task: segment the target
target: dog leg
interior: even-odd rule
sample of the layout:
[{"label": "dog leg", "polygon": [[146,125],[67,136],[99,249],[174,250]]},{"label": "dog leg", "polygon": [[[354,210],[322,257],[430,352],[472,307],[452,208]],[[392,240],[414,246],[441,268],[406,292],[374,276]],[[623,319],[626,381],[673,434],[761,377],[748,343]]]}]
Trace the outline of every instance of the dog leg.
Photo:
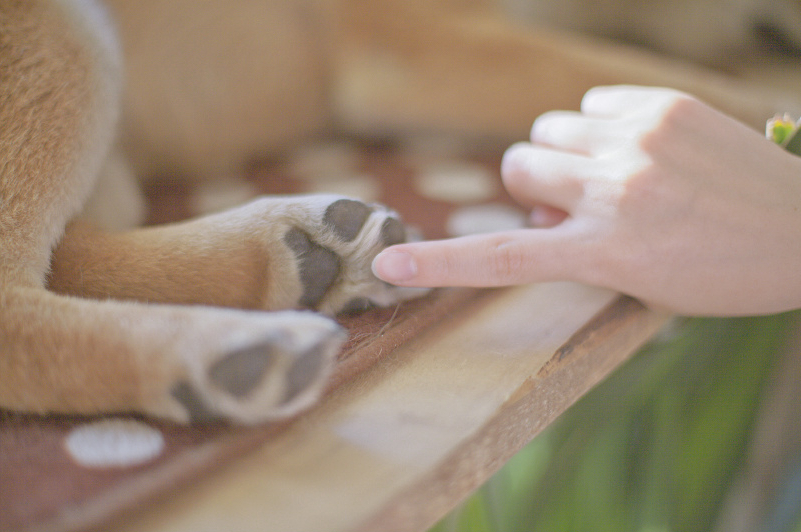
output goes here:
[{"label": "dog leg", "polygon": [[82,223],[73,223],[56,251],[48,286],[56,292],[100,299],[109,298],[180,304],[199,304],[267,310],[298,308],[312,308],[329,314],[391,304],[421,292],[389,286],[373,276],[370,266],[375,255],[386,246],[406,241],[406,230],[394,212],[385,208],[334,195],[263,197],[238,208],[186,222],[119,233],[104,233]]},{"label": "dog leg", "polygon": [[759,129],[785,98],[751,90],[740,81],[634,49],[550,31],[519,27],[504,19],[483,13],[475,16],[466,11],[445,12],[434,3],[355,0],[341,4],[349,10],[344,14],[337,59],[334,99],[339,122],[356,132],[366,134],[430,131],[459,132],[473,137],[505,140],[525,138],[535,116],[552,109],[577,109],[583,94],[592,86],[623,83],[668,86],[692,93]]},{"label": "dog leg", "polygon": [[0,61],[0,181],[0,283],[42,286],[52,247],[60,237],[65,225],[81,208],[94,184],[95,177],[106,156],[116,123],[119,76],[118,51],[99,11],[90,9],[80,14],[68,4],[35,0],[30,2],[4,3],[0,9],[0,33],[3,37]]},{"label": "dog leg", "polygon": [[37,289],[15,288],[0,291],[0,407],[38,413],[60,412],[89,414],[134,411],[169,418],[180,422],[222,419],[250,423],[289,416],[310,405],[319,396],[345,334],[333,321],[311,313],[294,312],[262,313],[220,309],[144,305],[111,301],[97,302],[54,295]]}]

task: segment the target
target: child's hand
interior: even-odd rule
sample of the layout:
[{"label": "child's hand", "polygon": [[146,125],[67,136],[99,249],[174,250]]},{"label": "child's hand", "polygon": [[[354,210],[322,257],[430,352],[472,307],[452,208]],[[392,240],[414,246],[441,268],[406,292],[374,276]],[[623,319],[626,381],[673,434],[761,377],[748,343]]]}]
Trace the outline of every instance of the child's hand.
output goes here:
[{"label": "child's hand", "polygon": [[376,257],[373,267],[376,275],[389,282],[407,286],[495,286],[556,280],[572,280],[622,291],[658,306],[689,314],[724,315],[768,313],[801,307],[801,159],[786,152],[756,132],[684,94],[665,89],[633,87],[600,87],[587,92],[579,112],[551,112],[540,117],[533,125],[531,143],[516,144],[507,151],[501,168],[505,185],[518,202],[532,210],[532,228],[439,241],[405,244],[389,248]]}]

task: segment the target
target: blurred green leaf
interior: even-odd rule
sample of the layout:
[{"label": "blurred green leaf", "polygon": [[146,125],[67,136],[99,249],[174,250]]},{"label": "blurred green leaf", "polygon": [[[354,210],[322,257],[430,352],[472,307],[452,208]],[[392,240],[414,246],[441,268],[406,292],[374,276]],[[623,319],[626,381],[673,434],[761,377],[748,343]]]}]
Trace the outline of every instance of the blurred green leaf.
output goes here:
[{"label": "blurred green leaf", "polygon": [[788,140],[785,146],[786,150],[796,155],[801,156],[801,134],[798,128],[793,135],[792,138]]},{"label": "blurred green leaf", "polygon": [[507,532],[629,531],[636,532],[707,531],[712,526],[729,483],[741,463],[757,409],[793,314],[752,318],[686,320],[667,341],[656,342],[647,347],[577,403],[538,438],[516,456],[473,497],[484,501],[483,514],[469,504],[460,512],[494,528],[439,528],[437,532],[488,530]]}]

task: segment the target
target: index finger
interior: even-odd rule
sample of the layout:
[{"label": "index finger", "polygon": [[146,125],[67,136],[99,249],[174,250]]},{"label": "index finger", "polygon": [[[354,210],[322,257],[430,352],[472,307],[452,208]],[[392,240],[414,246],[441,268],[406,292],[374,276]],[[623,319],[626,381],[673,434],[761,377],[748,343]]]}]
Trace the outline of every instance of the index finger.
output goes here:
[{"label": "index finger", "polygon": [[397,285],[415,287],[431,287],[462,286],[481,287],[502,286],[554,280],[573,280],[578,257],[560,228],[542,229],[533,228],[494,233],[468,236],[445,240],[431,241],[396,245],[382,251],[373,261],[373,273],[384,281]]}]

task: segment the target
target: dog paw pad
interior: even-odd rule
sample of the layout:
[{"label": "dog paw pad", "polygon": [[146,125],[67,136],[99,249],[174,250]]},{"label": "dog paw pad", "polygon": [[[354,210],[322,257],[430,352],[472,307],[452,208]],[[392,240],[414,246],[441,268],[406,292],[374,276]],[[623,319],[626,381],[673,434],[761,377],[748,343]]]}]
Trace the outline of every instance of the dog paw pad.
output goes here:
[{"label": "dog paw pad", "polygon": [[280,219],[283,227],[278,235],[284,247],[282,253],[286,260],[275,260],[276,268],[290,262],[293,267],[272,273],[282,301],[270,302],[277,309],[284,305],[296,308],[314,309],[328,315],[351,313],[377,306],[387,306],[420,294],[412,295],[384,283],[373,275],[371,265],[375,256],[386,247],[408,241],[411,232],[403,223],[396,212],[382,205],[369,203],[332,194],[261,199],[256,205],[263,212],[274,212],[269,219],[273,224]]},{"label": "dog paw pad", "polygon": [[318,344],[299,357],[292,365],[287,375],[286,389],[282,403],[289,403],[306,390],[317,379],[327,359],[325,355],[325,345]]},{"label": "dog paw pad", "polygon": [[292,228],[285,234],[284,241],[295,254],[299,262],[300,279],[303,286],[303,292],[299,302],[303,307],[314,307],[322,300],[329,288],[339,275],[341,259],[336,253],[313,242],[308,234],[297,228]]},{"label": "dog paw pad", "polygon": [[187,382],[181,381],[174,386],[171,391],[172,397],[180,403],[187,413],[189,417],[189,421],[193,423],[203,423],[221,420],[220,416],[208,408],[202,396],[192,385]]},{"label": "dog paw pad", "polygon": [[210,382],[225,392],[238,399],[245,398],[260,385],[265,374],[270,368],[273,362],[272,347],[270,342],[249,347],[229,354],[211,366],[208,373]]},{"label": "dog paw pad", "polygon": [[367,205],[360,201],[348,199],[340,199],[331,204],[326,210],[324,216],[323,221],[343,242],[351,242],[357,237],[372,211]]}]

